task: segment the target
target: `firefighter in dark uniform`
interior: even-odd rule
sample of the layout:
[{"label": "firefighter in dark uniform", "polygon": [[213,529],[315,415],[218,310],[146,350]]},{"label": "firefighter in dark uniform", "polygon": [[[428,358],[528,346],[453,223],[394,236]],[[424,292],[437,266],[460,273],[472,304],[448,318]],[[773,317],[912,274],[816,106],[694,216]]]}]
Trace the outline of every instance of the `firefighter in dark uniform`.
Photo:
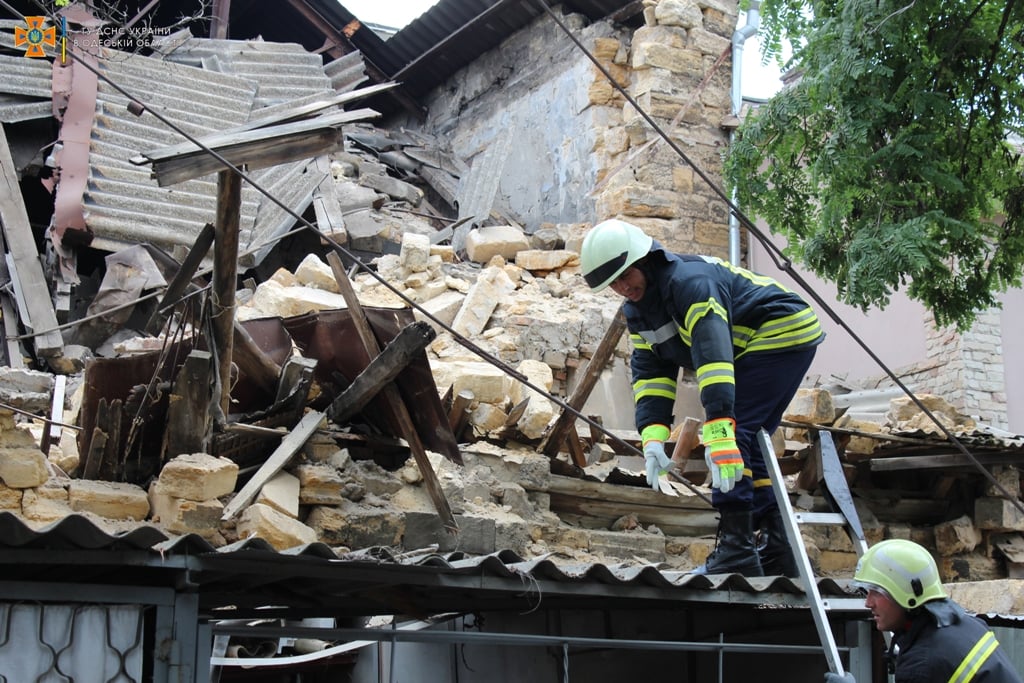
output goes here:
[{"label": "firefighter in dark uniform", "polygon": [[659,473],[671,467],[663,445],[669,439],[679,369],[695,370],[705,420],[701,430],[706,459],[712,478],[712,503],[720,515],[716,547],[697,573],[739,573],[746,576],[798,575],[756,435],[761,428],[772,434],[803,380],[824,335],[814,310],[798,295],[773,280],[712,257],[671,253],[634,225],[615,219],[598,224],[586,234],[581,250],[581,269],[586,282],[596,291],[609,287],[625,298],[624,309],[632,346],[631,365],[636,427],[641,436],[648,482],[657,491]]},{"label": "firefighter in dark uniform", "polygon": [[[889,539],[872,546],[859,561],[854,576],[854,584],[866,592],[865,605],[870,609],[878,631],[891,631],[893,635],[887,656],[896,683],[1023,683],[1021,677],[993,634],[982,620],[965,612],[957,603],[949,599],[941,583],[935,561],[925,548],[909,540]],[[853,683],[853,676],[826,674],[826,682]]]}]

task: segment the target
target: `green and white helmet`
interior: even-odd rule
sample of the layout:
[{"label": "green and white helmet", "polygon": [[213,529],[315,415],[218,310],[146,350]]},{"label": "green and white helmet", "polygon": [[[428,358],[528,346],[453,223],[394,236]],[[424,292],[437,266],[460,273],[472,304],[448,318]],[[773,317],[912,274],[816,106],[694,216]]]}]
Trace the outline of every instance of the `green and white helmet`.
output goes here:
[{"label": "green and white helmet", "polygon": [[882,541],[868,549],[858,562],[854,576],[854,585],[868,590],[881,588],[895,601],[906,609],[916,608],[929,601],[948,597],[940,581],[937,565],[933,557],[925,548],[909,540],[891,539]]},{"label": "green and white helmet", "polygon": [[584,239],[581,249],[581,268],[584,279],[593,290],[599,291],[607,287],[630,266],[645,256],[650,250],[653,240],[639,228],[629,223],[616,219],[610,219],[600,223],[590,230]]}]

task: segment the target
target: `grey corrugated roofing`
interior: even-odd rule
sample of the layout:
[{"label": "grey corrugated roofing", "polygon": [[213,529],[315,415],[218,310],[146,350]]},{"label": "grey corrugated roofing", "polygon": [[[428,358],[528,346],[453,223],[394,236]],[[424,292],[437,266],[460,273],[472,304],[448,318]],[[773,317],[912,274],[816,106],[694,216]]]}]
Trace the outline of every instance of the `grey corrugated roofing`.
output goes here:
[{"label": "grey corrugated roofing", "polygon": [[[197,535],[170,537],[150,524],[122,533],[108,533],[82,515],[73,515],[33,531],[14,515],[4,511],[0,516],[0,580],[20,581],[45,580],[101,584],[149,585],[167,571],[186,571],[191,590],[198,594],[202,613],[220,618],[270,614],[265,609],[272,604],[280,614],[298,608],[307,615],[318,610],[336,616],[365,616],[417,609],[425,613],[523,608],[541,596],[547,605],[593,603],[609,608],[614,602],[640,608],[645,600],[665,608],[666,602],[771,604],[780,607],[806,607],[806,599],[798,582],[781,577],[747,578],[737,575],[704,576],[660,570],[653,565],[557,564],[549,556],[526,560],[508,549],[484,556],[424,551],[398,554],[387,548],[368,548],[353,552],[336,552],[321,542],[279,552],[262,539],[252,538],[216,549]],[[857,609],[860,602],[838,580],[818,579],[819,592],[847,609]]]},{"label": "grey corrugated roofing", "polygon": [[324,72],[322,58],[305,50],[302,46],[294,43],[277,43],[258,40],[217,40],[190,38],[176,44],[175,48],[165,52],[165,60],[229,74],[254,81],[257,85],[254,108],[260,108],[277,103],[288,102],[314,95],[334,92],[330,80]]},{"label": "grey corrugated roofing", "polygon": [[[149,114],[137,117],[127,111],[127,98],[101,78],[97,95],[97,112],[93,123],[88,187],[82,199],[86,222],[94,236],[93,247],[114,252],[126,245],[145,241],[171,252],[175,247],[190,247],[204,224],[215,221],[217,206],[216,174],[161,188],[146,167],[135,166],[128,160],[137,154],[184,142],[180,135]],[[297,46],[252,51],[260,57],[252,60],[243,56],[249,45],[243,41],[218,41],[207,51],[198,40],[193,49],[182,53],[196,58],[203,54],[224,57],[219,66],[247,68],[246,75],[223,73],[144,56],[116,54],[99,62],[102,74],[196,138],[230,128],[267,112],[333,93],[319,57],[306,54],[296,55]],[[291,215],[247,182],[242,187],[239,245],[246,253],[239,261],[244,268],[255,265],[269,252],[271,240],[291,228],[295,222]],[[249,177],[300,216],[311,201],[313,189],[324,175],[307,169],[305,160],[249,172]],[[292,67],[312,74],[291,91],[280,82],[293,78]],[[275,70],[269,64],[278,58],[297,66]],[[254,109],[259,102],[272,105],[265,109]]]},{"label": "grey corrugated roofing", "polygon": [[[29,58],[20,55],[16,56],[0,55],[0,73],[5,74],[0,82],[0,122],[8,123],[52,117],[51,90],[52,69],[49,60]],[[13,43],[13,37],[8,33],[0,32],[0,44]]]}]

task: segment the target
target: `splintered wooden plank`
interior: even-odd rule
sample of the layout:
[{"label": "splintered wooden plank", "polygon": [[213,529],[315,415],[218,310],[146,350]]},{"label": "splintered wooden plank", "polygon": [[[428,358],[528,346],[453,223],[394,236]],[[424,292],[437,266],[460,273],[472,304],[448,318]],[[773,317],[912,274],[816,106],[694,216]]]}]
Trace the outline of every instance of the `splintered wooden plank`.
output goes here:
[{"label": "splintered wooden plank", "polygon": [[328,411],[328,415],[332,421],[343,424],[351,417],[359,412],[413,360],[436,336],[436,331],[425,321],[418,321],[404,327],[376,358],[372,359],[370,363],[332,403]]},{"label": "splintered wooden plank", "polygon": [[[458,532],[458,526],[406,406],[395,384],[390,382],[383,387],[382,392],[392,408],[404,437],[409,444],[410,449],[424,479],[424,483],[446,529],[452,532]],[[379,355],[381,350],[338,254],[332,251],[327,257],[346,303],[354,325],[371,359]]]},{"label": "splintered wooden plank", "polygon": [[[626,328],[625,315],[621,306],[583,372],[580,380],[566,404],[576,411],[580,411],[585,404]],[[566,441],[571,429],[575,428],[576,413],[564,409],[540,447],[541,452],[550,457],[556,456]]]},{"label": "splintered wooden plank", "polygon": [[11,274],[16,295],[23,306],[28,318],[22,320],[24,327],[37,335],[32,339],[36,354],[46,359],[63,356],[63,337],[58,329],[58,324],[50,293],[39,258],[35,240],[23,201],[15,167],[6,135],[0,126],[0,225],[10,258]]},{"label": "splintered wooden plank", "polygon": [[312,411],[304,416],[291,432],[287,434],[276,449],[243,487],[224,508],[221,519],[225,521],[233,517],[253,500],[264,484],[288,464],[291,459],[325,421],[326,417],[323,413]]}]

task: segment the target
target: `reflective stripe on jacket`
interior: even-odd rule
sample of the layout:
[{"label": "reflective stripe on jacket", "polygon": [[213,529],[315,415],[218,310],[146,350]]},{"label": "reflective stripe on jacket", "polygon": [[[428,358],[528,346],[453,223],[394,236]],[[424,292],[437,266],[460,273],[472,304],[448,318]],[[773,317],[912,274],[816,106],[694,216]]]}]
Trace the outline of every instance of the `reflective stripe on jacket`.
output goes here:
[{"label": "reflective stripe on jacket", "polygon": [[914,612],[909,627],[906,631],[894,634],[892,645],[896,683],[1022,683],[1022,679],[992,633],[981,619],[968,614],[952,600],[931,601]]},{"label": "reflective stripe on jacket", "polygon": [[706,418],[733,417],[735,394],[734,360],[746,354],[771,354],[818,345],[825,337],[814,311],[800,296],[774,280],[711,257],[669,253],[655,241],[646,259],[638,265],[647,275],[647,290],[639,302],[626,301],[624,307],[633,350],[631,362],[637,429],[641,431],[649,424],[671,424],[679,368],[694,369]]}]

